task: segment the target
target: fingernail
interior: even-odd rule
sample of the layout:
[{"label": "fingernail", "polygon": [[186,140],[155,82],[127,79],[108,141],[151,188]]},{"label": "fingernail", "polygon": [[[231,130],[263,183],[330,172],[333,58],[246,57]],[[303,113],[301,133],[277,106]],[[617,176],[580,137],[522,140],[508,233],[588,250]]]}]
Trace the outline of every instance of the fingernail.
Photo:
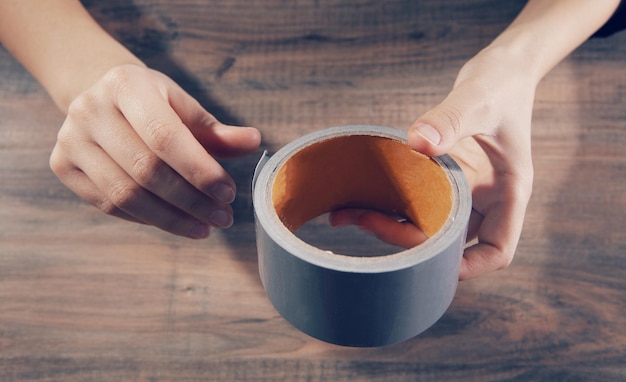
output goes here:
[{"label": "fingernail", "polygon": [[197,224],[193,226],[192,226],[187,233],[188,236],[195,239],[200,239],[208,237],[210,233],[210,227],[204,224]]},{"label": "fingernail", "polygon": [[441,137],[438,131],[433,127],[431,125],[420,123],[410,132],[413,134],[417,134],[430,143],[435,146],[439,145],[440,141],[441,141]]},{"label": "fingernail", "polygon": [[209,217],[210,222],[215,226],[221,228],[226,228],[230,227],[233,223],[233,219],[230,213],[223,210],[215,210]]},{"label": "fingernail", "polygon": [[231,186],[224,184],[217,184],[211,189],[211,194],[214,199],[219,202],[228,204],[233,202],[235,198],[235,192]]}]

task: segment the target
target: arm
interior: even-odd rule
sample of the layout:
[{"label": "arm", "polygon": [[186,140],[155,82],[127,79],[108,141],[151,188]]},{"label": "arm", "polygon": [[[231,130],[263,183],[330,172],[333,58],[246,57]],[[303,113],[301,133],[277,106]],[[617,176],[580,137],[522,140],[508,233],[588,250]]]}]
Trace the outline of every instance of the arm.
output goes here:
[{"label": "arm", "polygon": [[[608,20],[618,5],[619,0],[530,0],[515,20],[493,42],[465,64],[457,77],[453,89],[443,102],[419,118],[409,129],[408,142],[415,150],[433,156],[449,153],[459,162],[473,189],[473,209],[469,225],[468,240],[477,239],[477,243],[465,249],[460,272],[460,279],[467,279],[508,266],[512,260],[520,237],[525,213],[532,189],[533,171],[531,153],[531,117],[536,85],[551,69],[587,39]],[[385,241],[407,247],[416,245],[425,239],[417,227],[404,223],[399,223],[373,212],[342,210],[331,215],[331,225],[357,224]]]},{"label": "arm", "polygon": [[168,77],[145,67],[141,61],[102,30],[77,0],[2,0],[0,4],[0,40],[46,89],[57,104],[67,114],[50,159],[52,169],[63,183],[84,199],[109,214],[134,221],[153,225],[173,233],[194,238],[207,237],[210,226],[227,227],[232,223],[232,210],[229,205],[235,197],[235,183],[212,156],[230,157],[247,154],[258,147],[261,137],[256,129],[227,126],[220,123]]},{"label": "arm", "polygon": [[585,0],[531,0],[509,27],[489,45],[488,49],[504,49],[513,58],[516,54],[528,58],[531,78],[537,83],[556,65],[584,42],[608,20],[620,4],[620,0],[599,0],[595,1]]},{"label": "arm", "polygon": [[106,33],[93,19],[82,6],[79,1],[73,0],[2,0],[0,4],[0,41],[26,68],[42,85],[61,109],[66,112],[72,100],[92,85],[110,69],[123,64],[132,64],[145,66],[140,60]]},{"label": "arm", "polygon": [[[500,106],[495,100],[484,98],[496,93],[496,89],[488,87],[482,78],[489,77],[494,72],[504,72],[511,80],[504,83],[505,84],[518,80],[533,90],[542,78],[557,64],[587,39],[608,20],[619,4],[619,0],[601,0],[597,1],[581,0],[531,0],[509,27],[505,30],[489,45],[463,67],[458,77],[451,95],[455,96],[455,90],[466,83],[481,91],[478,95],[484,96],[471,104],[482,103],[481,107]],[[432,155],[437,155],[448,151],[459,140],[465,137],[498,133],[508,133],[510,129],[502,125],[501,117],[488,123],[489,128],[485,129],[485,118],[477,115],[481,122],[466,120],[465,115],[461,115],[455,120],[447,120],[441,112],[440,105],[415,122],[410,131],[412,146],[419,151]],[[491,108],[490,111],[500,114],[501,109]],[[481,67],[488,69],[484,72],[477,72]],[[429,130],[427,126],[432,126],[436,131]]]}]

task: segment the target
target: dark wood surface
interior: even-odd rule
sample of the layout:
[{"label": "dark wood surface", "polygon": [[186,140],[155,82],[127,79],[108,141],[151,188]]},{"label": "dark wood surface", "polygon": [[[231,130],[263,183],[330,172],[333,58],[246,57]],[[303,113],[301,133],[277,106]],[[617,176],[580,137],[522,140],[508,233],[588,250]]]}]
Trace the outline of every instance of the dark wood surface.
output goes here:
[{"label": "dark wood surface", "polygon": [[[626,33],[588,42],[550,73],[538,89],[533,127],[535,187],[516,258],[508,269],[460,284],[453,305],[439,322],[417,338],[385,348],[359,349],[338,347],[316,341],[294,329],[274,311],[258,279],[249,183],[257,155],[225,162],[239,186],[235,225],[203,241],[188,240],[106,216],[70,193],[48,169],[48,157],[63,117],[37,83],[1,48],[0,64],[0,381],[189,381],[193,380],[342,381],[488,380],[543,381],[626,380]],[[468,0],[451,2],[402,0],[308,1],[115,1],[85,3],[106,29],[153,66],[174,78],[223,121],[259,127],[264,137],[263,148],[273,151],[303,134],[329,126],[359,123],[388,125],[404,129],[447,94],[461,65],[502,30],[520,9],[524,1]]]}]

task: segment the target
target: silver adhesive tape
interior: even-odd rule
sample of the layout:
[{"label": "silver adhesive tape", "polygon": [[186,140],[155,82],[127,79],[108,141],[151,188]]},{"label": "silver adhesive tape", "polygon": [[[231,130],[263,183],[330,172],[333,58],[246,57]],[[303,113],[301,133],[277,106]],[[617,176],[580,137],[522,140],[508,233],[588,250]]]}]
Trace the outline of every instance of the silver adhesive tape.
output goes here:
[{"label": "silver adhesive tape", "polygon": [[[260,277],[268,297],[278,312],[295,327],[313,337],[331,343],[347,346],[371,347],[392,344],[414,337],[434,324],[446,311],[454,297],[471,208],[471,192],[460,167],[447,155],[431,158],[422,155],[408,148],[405,132],[387,127],[355,125],[329,128],[302,137],[286,145],[272,156],[264,153],[255,172],[253,183],[253,193]],[[428,234],[428,239],[418,246],[393,254],[369,257],[349,256],[325,251],[303,241],[293,233],[303,223],[324,213],[343,207],[370,208],[406,217]]]}]

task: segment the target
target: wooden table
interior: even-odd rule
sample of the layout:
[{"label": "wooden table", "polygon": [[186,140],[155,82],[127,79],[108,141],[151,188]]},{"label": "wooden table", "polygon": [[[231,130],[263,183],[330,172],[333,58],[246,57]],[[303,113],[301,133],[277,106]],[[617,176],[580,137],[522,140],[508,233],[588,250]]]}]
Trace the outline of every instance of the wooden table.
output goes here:
[{"label": "wooden table", "polygon": [[[538,88],[533,124],[535,187],[516,257],[510,268],[460,285],[452,306],[439,322],[417,338],[390,347],[366,349],[344,348],[319,342],[294,329],[276,313],[265,295],[257,274],[255,239],[249,185],[257,154],[224,163],[239,184],[235,225],[202,241],[189,240],[106,216],[65,189],[48,168],[48,157],[63,117],[37,83],[2,48],[0,60],[0,381],[190,381],[265,380],[269,381],[564,380],[626,380],[626,32],[606,39],[588,41],[549,75]],[[264,135],[263,148],[273,151],[303,134],[330,126],[359,123],[404,127],[447,95],[460,66],[504,28],[525,1],[461,1],[449,2],[401,0],[371,1],[179,1],[106,1],[86,1],[88,8],[103,26],[148,63],[173,77],[223,121],[256,126]]]}]

